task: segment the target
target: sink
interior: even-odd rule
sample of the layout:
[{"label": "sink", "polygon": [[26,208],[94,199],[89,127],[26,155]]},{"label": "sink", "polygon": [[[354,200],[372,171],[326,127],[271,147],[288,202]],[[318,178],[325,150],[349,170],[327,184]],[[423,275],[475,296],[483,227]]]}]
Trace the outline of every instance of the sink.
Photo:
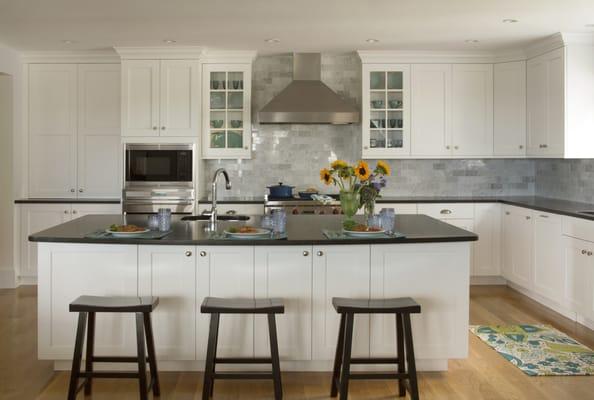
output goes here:
[{"label": "sink", "polygon": [[586,210],[582,211],[577,211],[578,214],[584,214],[594,216],[594,210]]},{"label": "sink", "polygon": [[[244,215],[218,215],[216,220],[223,221],[246,221],[250,219],[250,216]],[[186,216],[181,218],[182,221],[208,221],[211,217],[208,215],[194,215],[192,216]]]}]

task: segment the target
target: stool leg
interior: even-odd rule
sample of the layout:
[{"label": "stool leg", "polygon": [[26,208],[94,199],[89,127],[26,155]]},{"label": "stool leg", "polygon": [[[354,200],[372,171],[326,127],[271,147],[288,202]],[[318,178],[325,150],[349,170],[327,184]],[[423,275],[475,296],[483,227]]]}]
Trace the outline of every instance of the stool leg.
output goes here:
[{"label": "stool leg", "polygon": [[333,372],[331,386],[331,397],[336,397],[338,393],[338,388],[337,384],[340,374],[340,368],[342,361],[343,355],[344,337],[346,320],[345,313],[341,314],[340,324],[335,355]]},{"label": "stool leg", "polygon": [[[213,375],[213,377],[216,372],[216,362],[218,347],[218,324],[217,327],[217,334],[215,338],[214,352],[213,359],[212,371]],[[214,394],[214,389],[215,381],[214,377],[211,381],[210,388],[210,397],[212,398]]]},{"label": "stool leg", "polygon": [[210,321],[209,333],[207,349],[206,362],[204,374],[203,390],[202,399],[204,400],[208,400],[210,396],[211,385],[214,383],[214,359],[215,357],[219,323],[220,314],[215,313],[211,314]]},{"label": "stool leg", "polygon": [[274,385],[275,400],[281,400],[283,396],[281,376],[280,367],[278,346],[275,316],[274,314],[268,314],[269,335],[271,352],[272,370]]},{"label": "stool leg", "polygon": [[82,355],[82,349],[84,340],[86,324],[87,320],[87,312],[81,312],[79,313],[73,360],[72,363],[71,374],[68,393],[68,400],[73,400],[76,398],[79,374],[80,374],[80,370]]},{"label": "stool leg", "polygon": [[[405,373],[405,364],[406,362],[404,344],[404,338],[402,318],[402,314],[398,313],[395,314],[396,322],[397,349],[398,365],[398,373]],[[399,379],[398,382],[399,396],[403,398],[406,394],[405,379]]]},{"label": "stool leg", "polygon": [[344,344],[341,378],[340,381],[340,400],[347,400],[348,396],[348,387],[349,383],[350,367],[352,344],[353,333],[354,325],[354,313],[346,313],[346,322]]},{"label": "stool leg", "polygon": [[[85,372],[93,372],[94,345],[95,321],[95,312],[89,312],[88,317],[88,325],[86,347],[86,351]],[[90,395],[92,391],[92,379],[89,375],[87,378],[84,390],[85,395]]]},{"label": "stool leg", "polygon": [[153,384],[152,389],[154,396],[160,396],[160,388],[156,356],[154,344],[154,338],[153,334],[151,318],[151,314],[147,312],[143,314],[144,322],[144,326],[146,338],[150,370],[151,377]]},{"label": "stool leg", "polygon": [[404,324],[404,329],[406,345],[407,362],[408,368],[408,373],[411,392],[410,394],[412,400],[418,400],[419,398],[417,378],[416,368],[413,345],[413,339],[412,334],[410,314],[405,314],[402,316]]},{"label": "stool leg", "polygon": [[140,399],[143,400],[147,400],[148,396],[147,392],[146,371],[145,339],[144,326],[144,322],[143,313],[139,312],[140,313],[136,313],[136,325],[137,347],[137,354],[139,387]]}]

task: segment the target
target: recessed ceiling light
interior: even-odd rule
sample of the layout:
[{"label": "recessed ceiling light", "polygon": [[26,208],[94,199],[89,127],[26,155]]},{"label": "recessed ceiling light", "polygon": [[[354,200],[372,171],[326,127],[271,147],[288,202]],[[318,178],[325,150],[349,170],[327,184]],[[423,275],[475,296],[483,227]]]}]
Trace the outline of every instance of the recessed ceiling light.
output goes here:
[{"label": "recessed ceiling light", "polygon": [[370,39],[366,39],[366,42],[371,44],[378,43],[379,41],[378,39],[368,38]]},{"label": "recessed ceiling light", "polygon": [[168,39],[163,40],[163,42],[167,44],[173,44],[177,42],[174,40]]},{"label": "recessed ceiling light", "polygon": [[72,40],[62,40],[62,43],[67,44],[73,44],[77,42],[73,40]]},{"label": "recessed ceiling light", "polygon": [[268,38],[270,39],[265,39],[265,42],[271,44],[275,44],[280,43],[280,39],[276,38]]},{"label": "recessed ceiling light", "polygon": [[511,23],[516,23],[519,21],[516,19],[503,19],[502,22],[504,23],[513,24]]},{"label": "recessed ceiling light", "polygon": [[473,44],[479,43],[479,40],[473,39],[469,39],[464,41],[466,42],[464,43]]}]

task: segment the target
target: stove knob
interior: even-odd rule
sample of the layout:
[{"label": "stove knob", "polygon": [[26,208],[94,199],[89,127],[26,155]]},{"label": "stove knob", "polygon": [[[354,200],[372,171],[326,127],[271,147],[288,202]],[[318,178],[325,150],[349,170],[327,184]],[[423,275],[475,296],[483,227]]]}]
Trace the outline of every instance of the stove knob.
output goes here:
[{"label": "stove knob", "polygon": [[299,214],[299,210],[296,208],[295,207],[292,211],[292,214],[295,215]]},{"label": "stove knob", "polygon": [[324,215],[325,213],[325,211],[323,210],[319,210],[318,214],[320,215]]},{"label": "stove knob", "polygon": [[340,214],[340,210],[336,208],[334,208],[332,212],[332,214],[336,215]]}]

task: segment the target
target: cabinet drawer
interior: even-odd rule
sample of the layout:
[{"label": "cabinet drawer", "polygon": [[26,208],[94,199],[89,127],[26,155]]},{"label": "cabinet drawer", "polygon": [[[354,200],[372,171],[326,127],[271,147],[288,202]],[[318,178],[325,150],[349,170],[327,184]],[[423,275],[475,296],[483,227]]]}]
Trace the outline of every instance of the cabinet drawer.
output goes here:
[{"label": "cabinet drawer", "polygon": [[568,217],[563,217],[563,233],[564,235],[592,242],[594,242],[594,221],[587,220],[578,218]]},{"label": "cabinet drawer", "polygon": [[418,204],[418,214],[425,214],[438,219],[470,219],[474,218],[474,205],[471,203],[430,203],[424,204]]}]

